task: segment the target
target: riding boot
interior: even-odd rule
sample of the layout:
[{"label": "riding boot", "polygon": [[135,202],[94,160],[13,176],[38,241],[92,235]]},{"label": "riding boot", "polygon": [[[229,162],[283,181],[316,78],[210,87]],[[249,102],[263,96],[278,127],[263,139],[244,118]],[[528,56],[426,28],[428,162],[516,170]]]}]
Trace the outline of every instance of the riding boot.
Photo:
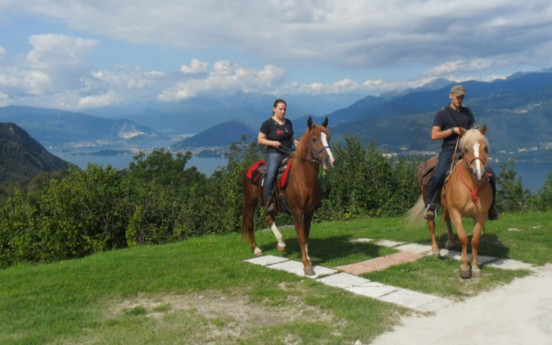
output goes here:
[{"label": "riding boot", "polygon": [[429,204],[428,204],[424,211],[424,218],[427,220],[434,220],[436,216],[436,204],[432,203],[431,203]]},{"label": "riding boot", "polygon": [[488,219],[492,221],[494,220],[498,220],[501,216],[494,202],[493,202],[488,212]]},{"label": "riding boot", "polygon": [[270,215],[274,214],[276,212],[275,201],[273,196],[269,197],[265,206],[265,214]]},{"label": "riding boot", "polygon": [[499,219],[501,216],[497,208],[496,207],[496,202],[495,204],[496,198],[496,181],[494,173],[492,173],[490,179],[490,183],[492,188],[493,194],[493,198],[490,209],[489,208],[488,215],[488,219],[492,221],[495,220]]}]

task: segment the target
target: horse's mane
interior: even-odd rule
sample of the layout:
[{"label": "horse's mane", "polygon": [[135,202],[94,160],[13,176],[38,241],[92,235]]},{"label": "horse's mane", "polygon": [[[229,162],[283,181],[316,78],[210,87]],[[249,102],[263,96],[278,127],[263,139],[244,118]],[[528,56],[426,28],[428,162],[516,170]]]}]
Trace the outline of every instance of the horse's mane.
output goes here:
[{"label": "horse's mane", "polygon": [[463,148],[471,147],[476,142],[482,141],[487,145],[485,146],[489,147],[489,144],[488,140],[478,129],[472,128],[462,135],[460,142],[460,147]]},{"label": "horse's mane", "polygon": [[309,128],[307,128],[303,135],[300,139],[299,141],[299,145],[296,149],[295,156],[297,156],[301,157],[305,156],[308,151],[307,149],[308,143],[308,136]]}]

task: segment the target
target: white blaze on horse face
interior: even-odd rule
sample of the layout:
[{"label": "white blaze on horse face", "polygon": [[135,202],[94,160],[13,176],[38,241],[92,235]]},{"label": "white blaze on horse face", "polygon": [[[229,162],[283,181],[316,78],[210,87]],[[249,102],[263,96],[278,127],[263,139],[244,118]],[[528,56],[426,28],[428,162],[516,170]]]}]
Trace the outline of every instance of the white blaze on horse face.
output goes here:
[{"label": "white blaze on horse face", "polygon": [[477,178],[480,182],[482,179],[482,175],[481,164],[480,159],[477,158],[481,157],[479,155],[480,144],[481,143],[477,142],[473,144],[474,158],[476,166],[476,172]]},{"label": "white blaze on horse face", "polygon": [[325,132],[322,132],[321,135],[321,140],[329,156],[329,160],[331,165],[333,166],[335,160],[334,159],[331,151],[328,144],[327,140],[327,136]]}]

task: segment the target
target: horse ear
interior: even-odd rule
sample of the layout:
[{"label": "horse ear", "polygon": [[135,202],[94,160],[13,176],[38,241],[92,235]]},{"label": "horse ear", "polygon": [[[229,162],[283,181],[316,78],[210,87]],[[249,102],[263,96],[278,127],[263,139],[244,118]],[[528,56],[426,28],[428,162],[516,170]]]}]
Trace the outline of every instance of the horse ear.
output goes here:
[{"label": "horse ear", "polygon": [[326,117],[322,124],[323,127],[327,128],[328,122],[328,118]]},{"label": "horse ear", "polygon": [[307,124],[309,129],[311,128],[313,124],[312,117],[309,117],[307,121]]},{"label": "horse ear", "polygon": [[480,130],[481,134],[485,135],[486,131],[487,133],[487,127],[485,123],[482,128]]}]

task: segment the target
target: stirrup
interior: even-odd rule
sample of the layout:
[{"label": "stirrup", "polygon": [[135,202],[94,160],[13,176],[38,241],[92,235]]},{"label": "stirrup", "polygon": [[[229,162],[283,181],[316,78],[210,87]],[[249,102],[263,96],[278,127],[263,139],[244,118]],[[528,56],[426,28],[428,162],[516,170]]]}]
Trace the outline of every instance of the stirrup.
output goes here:
[{"label": "stirrup", "polygon": [[271,197],[267,202],[267,203],[265,206],[265,214],[274,214],[276,211],[275,202],[273,198]]},{"label": "stirrup", "polygon": [[427,206],[424,211],[424,219],[429,220],[434,220],[436,216],[436,210],[435,206],[434,206],[430,204],[430,205]]}]

